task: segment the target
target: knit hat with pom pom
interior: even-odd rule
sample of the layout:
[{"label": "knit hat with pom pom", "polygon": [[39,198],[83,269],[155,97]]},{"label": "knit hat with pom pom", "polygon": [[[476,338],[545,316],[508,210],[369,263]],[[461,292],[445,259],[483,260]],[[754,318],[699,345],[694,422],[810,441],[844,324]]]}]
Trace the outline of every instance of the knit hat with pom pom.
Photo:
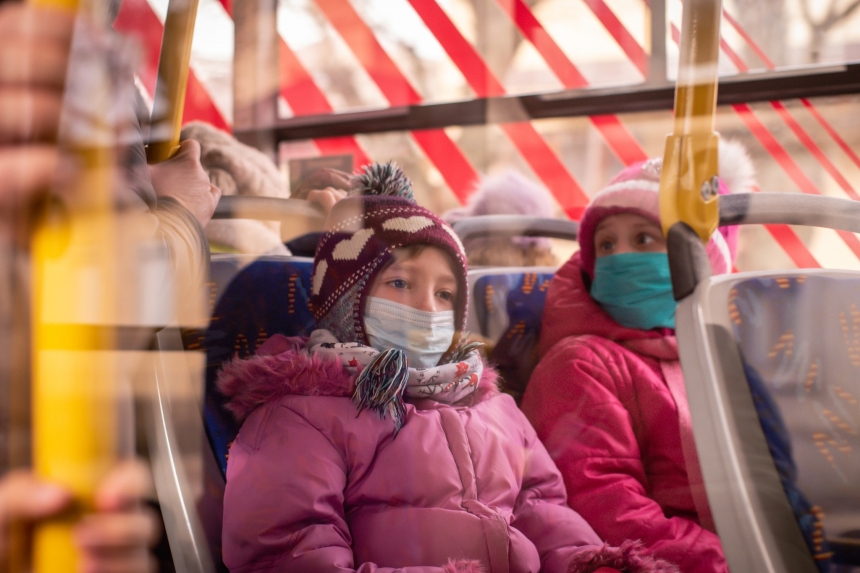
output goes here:
[{"label": "knit hat with pom pom", "polygon": [[[607,186],[593,197],[580,222],[579,237],[583,270],[593,278],[596,257],[594,235],[599,222],[609,216],[622,213],[633,213],[660,224],[658,196],[662,166],[662,158],[653,158],[629,167],[613,178]],[[753,191],[756,187],[754,166],[745,149],[740,143],[730,140],[721,140],[719,148],[719,194],[740,193]],[[737,251],[737,226],[719,227],[705,247],[714,274],[730,273]]]},{"label": "knit hat with pom pom", "polygon": [[367,165],[361,173],[352,179],[350,196],[336,203],[329,215],[325,232],[318,245],[314,261],[311,302],[318,327],[331,331],[340,341],[368,344],[363,319],[367,291],[380,271],[392,260],[395,249],[412,245],[423,244],[440,248],[450,257],[458,284],[458,295],[454,310],[456,331],[461,332],[465,329],[468,302],[467,265],[463,246],[451,227],[437,216],[414,202],[411,183],[396,165],[388,163]]}]

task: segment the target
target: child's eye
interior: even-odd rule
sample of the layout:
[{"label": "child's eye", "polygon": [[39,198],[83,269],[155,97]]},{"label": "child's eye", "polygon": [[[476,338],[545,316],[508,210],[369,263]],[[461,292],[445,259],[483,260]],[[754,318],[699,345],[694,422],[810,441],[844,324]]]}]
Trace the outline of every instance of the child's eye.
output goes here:
[{"label": "child's eye", "polygon": [[389,280],[388,284],[393,287],[397,289],[404,289],[408,288],[408,282],[403,279],[394,279],[390,281]]},{"label": "child's eye", "polygon": [[639,235],[636,240],[636,243],[640,245],[646,245],[656,242],[655,238],[649,234],[643,233]]},{"label": "child's eye", "polygon": [[598,250],[601,251],[611,251],[614,247],[614,242],[610,240],[604,240],[598,244]]},{"label": "child's eye", "polygon": [[447,291],[441,291],[436,295],[440,298],[446,301],[450,302],[454,300],[454,293]]}]

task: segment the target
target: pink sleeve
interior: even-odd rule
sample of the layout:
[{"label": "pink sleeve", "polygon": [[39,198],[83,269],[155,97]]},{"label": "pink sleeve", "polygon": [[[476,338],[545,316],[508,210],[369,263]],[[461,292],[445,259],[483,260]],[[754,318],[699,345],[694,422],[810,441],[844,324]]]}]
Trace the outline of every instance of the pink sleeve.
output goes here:
[{"label": "pink sleeve", "polygon": [[[346,483],[346,465],[341,455],[328,439],[296,412],[281,406],[259,408],[248,419],[230,450],[224,504],[223,541],[223,560],[232,573],[268,572],[330,572],[389,573],[395,569],[378,567],[373,563],[354,564],[351,546],[351,535],[344,517],[343,494]],[[405,573],[454,573],[458,568],[427,567],[399,569]]]},{"label": "pink sleeve", "polygon": [[526,455],[522,488],[515,505],[512,526],[522,532],[536,547],[541,559],[541,570],[547,573],[566,572],[573,556],[585,549],[593,549],[602,545],[601,539],[581,516],[567,506],[565,490],[561,475],[534,430],[521,412],[517,410],[515,414],[524,428],[525,439],[524,448]]},{"label": "pink sleeve", "polygon": [[615,382],[602,358],[585,344],[566,344],[562,342],[554,347],[542,360],[532,375],[522,406],[562,473],[570,505],[580,513],[608,543],[618,546],[627,540],[639,540],[655,556],[675,564],[686,573],[726,573],[727,569],[718,537],[690,520],[679,517],[667,518],[658,503],[647,496],[648,482],[629,414],[615,393]]}]

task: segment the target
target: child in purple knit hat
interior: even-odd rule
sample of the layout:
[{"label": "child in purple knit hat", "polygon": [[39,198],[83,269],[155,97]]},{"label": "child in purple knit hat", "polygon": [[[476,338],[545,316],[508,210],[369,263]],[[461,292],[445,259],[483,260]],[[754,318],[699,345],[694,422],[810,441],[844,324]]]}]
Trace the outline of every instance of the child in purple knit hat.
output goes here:
[{"label": "child in purple knit hat", "polygon": [[675,571],[674,567],[641,554],[636,544],[608,548],[578,514],[566,506],[562,478],[532,429],[510,397],[496,390],[496,373],[483,363],[475,344],[463,342],[468,295],[465,258],[459,240],[448,225],[412,200],[410,183],[395,166],[374,164],[353,179],[353,195],[335,204],[316,254],[312,279],[312,304],[318,327],[309,338],[272,337],[250,360],[233,362],[220,374],[219,385],[243,427],[230,449],[224,505],[223,558],[230,571],[427,573],[460,572],[561,573]]}]

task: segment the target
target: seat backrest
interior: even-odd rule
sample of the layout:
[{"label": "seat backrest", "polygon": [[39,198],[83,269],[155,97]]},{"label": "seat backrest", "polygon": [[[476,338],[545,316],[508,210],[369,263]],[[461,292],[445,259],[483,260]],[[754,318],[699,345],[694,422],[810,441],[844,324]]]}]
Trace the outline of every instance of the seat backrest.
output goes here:
[{"label": "seat backrest", "polygon": [[258,257],[224,255],[212,257],[211,271],[213,311],[208,328],[197,343],[206,349],[206,378],[205,419],[207,434],[221,470],[226,475],[227,450],[238,432],[239,426],[227,410],[223,398],[215,386],[218,371],[224,363],[236,357],[243,359],[253,355],[258,347],[272,335],[300,336],[310,334],[314,327],[314,320],[309,307],[312,259],[293,257]]},{"label": "seat backrest", "polygon": [[837,271],[798,271],[774,273],[751,273],[708,279],[679,305],[677,320],[679,344],[699,454],[711,507],[732,570],[827,571],[831,562],[860,566],[857,549],[860,545],[860,430],[860,278],[860,273]]},{"label": "seat backrest", "polygon": [[471,332],[481,335],[488,343],[490,362],[496,366],[503,379],[505,390],[520,399],[533,369],[537,363],[537,351],[543,310],[547,291],[555,269],[550,267],[530,267],[526,268],[507,268],[477,269],[469,272],[471,303],[468,327]]}]

